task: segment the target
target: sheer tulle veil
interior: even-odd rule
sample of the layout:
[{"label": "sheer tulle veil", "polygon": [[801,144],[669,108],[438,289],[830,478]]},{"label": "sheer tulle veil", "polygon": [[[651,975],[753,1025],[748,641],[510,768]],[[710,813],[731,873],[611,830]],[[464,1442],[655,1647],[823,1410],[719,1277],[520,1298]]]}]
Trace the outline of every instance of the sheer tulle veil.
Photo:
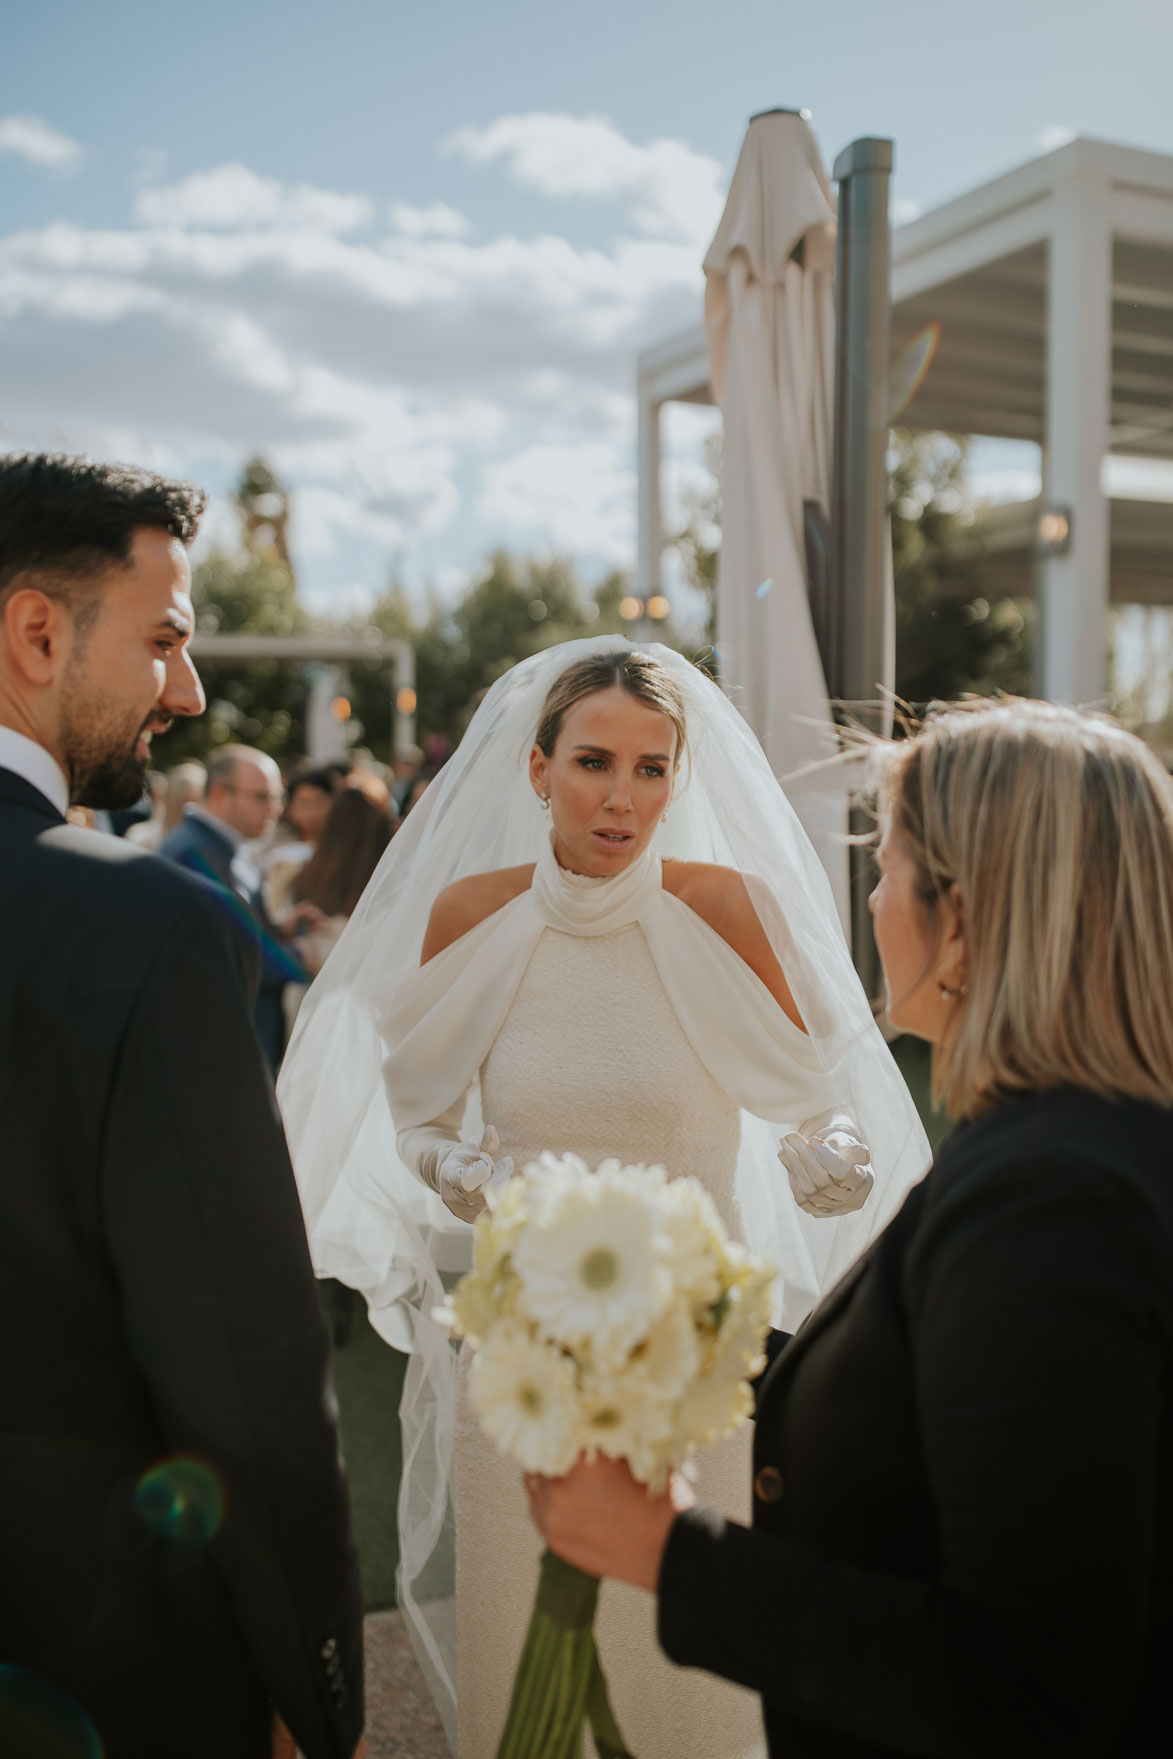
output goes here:
[{"label": "sheer tulle veil", "polygon": [[[301,1011],[278,1085],[316,1270],[364,1293],[375,1329],[409,1357],[401,1410],[404,1462],[399,1504],[401,1608],[453,1739],[455,1727],[450,1491],[456,1358],[446,1333],[431,1317],[452,1277],[467,1263],[470,1232],[400,1163],[382,1068],[386,1047],[380,1027],[399,984],[416,966],[436,894],[461,876],[538,859],[548,829],[528,779],[528,756],[545,696],[560,674],[581,658],[629,645],[619,636],[555,646],[516,666],[489,689],[457,751],[396,835]],[[679,654],[655,644],[643,648],[671,674],[686,699],[689,747],[657,846],[661,855],[727,864],[743,872],[840,1106],[854,1117],[872,1150],[877,1186],[864,1211],[831,1222],[799,1218],[776,1154],[778,1121],[744,1116],[737,1191],[745,1233],[755,1250],[782,1260],[785,1324],[791,1329],[886,1221],[929,1162],[929,1148],[912,1101],[877,1028],[853,967],[824,871],[751,731],[718,687]]]}]

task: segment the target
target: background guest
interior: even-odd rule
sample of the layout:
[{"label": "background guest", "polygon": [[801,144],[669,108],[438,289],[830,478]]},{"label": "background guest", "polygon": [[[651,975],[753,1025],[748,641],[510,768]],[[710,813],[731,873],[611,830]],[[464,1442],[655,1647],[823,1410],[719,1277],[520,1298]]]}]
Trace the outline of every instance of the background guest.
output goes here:
[{"label": "background guest", "polygon": [[310,904],[322,917],[316,927],[300,935],[297,943],[307,974],[316,975],[345,926],[391,838],[393,826],[386,806],[380,806],[362,785],[344,788],[333,803],[315,852],[295,876],[290,890],[293,906]]},{"label": "background guest", "polygon": [[879,883],[871,900],[893,1024],[934,1044],[934,1093],[961,1122],[892,1223],[775,1359],[758,1394],[753,1531],[697,1507],[683,1478],[651,1498],[618,1461],[581,1465],[564,1481],[531,1480],[531,1508],[550,1545],[574,1565],[658,1592],[660,1642],[678,1664],[703,1667],[761,1693],[771,1754],[808,1759],[1001,1755],[1147,1758],[1166,1747],[1173,1714],[1173,1140],[1173,802],[1166,773],[1145,745],[1102,718],[1047,704],[1007,703],[939,714],[887,757]]},{"label": "background guest", "polygon": [[271,921],[263,900],[261,874],[248,845],[262,838],[275,825],[284,797],[277,764],[264,753],[245,746],[220,748],[208,763],[205,801],[189,804],[182,822],[160,845],[159,854],[237,897],[246,908],[246,920],[261,953],[262,971],[254,1013],[257,1032],[270,1067],[276,1070],[284,1047],[285,1030],[282,993],[287,983],[304,982],[305,974],[286,942],[299,926],[315,923],[317,915],[308,906],[280,929]]},{"label": "background guest", "polygon": [[393,780],[391,786],[392,797],[401,816],[405,812],[407,799],[413,782],[424,761],[424,751],[417,745],[412,745],[396,751],[392,763]]},{"label": "background guest", "polygon": [[302,768],[294,771],[286,783],[283,822],[293,833],[293,839],[282,838],[279,824],[272,846],[261,855],[258,864],[262,873],[266,907],[275,921],[281,919],[289,902],[290,886],[295,875],[313,853],[340,784],[337,774],[327,767]]},{"label": "background guest", "polygon": [[402,816],[406,817],[423,796],[432,781],[439,772],[439,767],[425,764],[416,773],[410,784],[401,810]]},{"label": "background guest", "polygon": [[203,764],[191,759],[173,767],[163,778],[162,801],[157,801],[151,819],[127,829],[127,840],[140,847],[157,851],[163,839],[181,823],[187,804],[203,800],[206,786],[206,774]]}]

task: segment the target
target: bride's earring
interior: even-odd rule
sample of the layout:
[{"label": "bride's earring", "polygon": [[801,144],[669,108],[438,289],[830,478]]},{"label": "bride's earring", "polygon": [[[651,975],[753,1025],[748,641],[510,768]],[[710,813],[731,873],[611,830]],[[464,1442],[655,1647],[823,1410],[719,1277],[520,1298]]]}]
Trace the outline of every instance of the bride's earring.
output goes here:
[{"label": "bride's earring", "polygon": [[542,794],[539,798],[539,802],[541,810],[546,811],[550,811],[550,798],[548,794]]},{"label": "bride's earring", "polygon": [[961,982],[954,988],[949,987],[942,981],[938,980],[938,989],[943,1000],[954,1000],[966,997],[970,991],[967,983]]}]

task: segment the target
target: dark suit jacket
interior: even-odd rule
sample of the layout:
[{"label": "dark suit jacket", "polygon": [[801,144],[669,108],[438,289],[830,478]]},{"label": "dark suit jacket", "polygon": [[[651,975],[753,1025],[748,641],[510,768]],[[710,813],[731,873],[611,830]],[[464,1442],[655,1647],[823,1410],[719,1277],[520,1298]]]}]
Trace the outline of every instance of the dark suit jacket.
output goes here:
[{"label": "dark suit jacket", "polygon": [[282,996],[286,984],[308,982],[303,969],[282,942],[265,909],[258,876],[251,881],[245,878],[247,863],[236,860],[237,850],[231,839],[199,817],[188,814],[160,845],[159,854],[216,887],[223,888],[245,907],[232,912],[239,929],[254,942],[260,953],[261,967],[254,1012],[257,1032],[271,1070],[276,1071],[284,1048],[285,1026]]},{"label": "dark suit jacket", "polygon": [[[285,1141],[253,1030],[241,943],[205,886],[129,844],[67,825],[41,794],[10,772],[0,769],[0,1663],[28,1670],[69,1694],[93,1721],[111,1759],[265,1759],[272,1699],[311,1759],[349,1759],[362,1725],[360,1594],[329,1379],[328,1348]],[[24,1751],[4,1719],[12,1705],[0,1691],[0,1754]]]},{"label": "dark suit jacket", "polygon": [[1069,1092],[1023,1098],[955,1131],[886,1231],[776,1359],[761,1386],[755,1447],[754,1531],[697,1510],[674,1523],[659,1582],[660,1641],[670,1656],[761,1692],[771,1752],[792,1759],[859,1759],[911,1754],[946,1759],[1127,1755],[1152,1759],[1173,1737],[1173,1117],[1155,1108]]}]

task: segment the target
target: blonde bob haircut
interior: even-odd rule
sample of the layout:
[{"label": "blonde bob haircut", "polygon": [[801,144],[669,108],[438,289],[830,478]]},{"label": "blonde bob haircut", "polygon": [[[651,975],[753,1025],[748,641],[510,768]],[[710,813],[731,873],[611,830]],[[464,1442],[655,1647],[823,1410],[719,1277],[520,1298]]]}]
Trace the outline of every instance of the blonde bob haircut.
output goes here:
[{"label": "blonde bob haircut", "polygon": [[1104,716],[1041,702],[1002,699],[995,703],[936,707],[913,738],[886,747],[881,757],[881,810],[893,834],[916,862],[919,895],[930,912],[954,884],[960,894],[967,940],[966,992],[955,1004],[950,1030],[933,1052],[933,1096],[953,1117],[969,1118],[1017,1093],[1070,1087],[1173,1108],[1173,793],[1165,769],[1143,743]]}]

